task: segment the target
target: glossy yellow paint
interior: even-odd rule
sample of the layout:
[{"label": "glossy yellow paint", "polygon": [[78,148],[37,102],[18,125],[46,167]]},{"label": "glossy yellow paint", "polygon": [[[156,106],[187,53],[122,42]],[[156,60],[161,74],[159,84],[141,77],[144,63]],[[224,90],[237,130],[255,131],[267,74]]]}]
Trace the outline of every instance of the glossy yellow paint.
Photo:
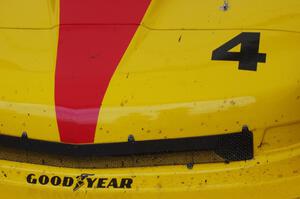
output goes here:
[{"label": "glossy yellow paint", "polygon": [[57,128],[54,101],[54,78],[56,58],[57,34],[58,30],[56,28],[51,30],[26,30],[20,29],[16,30],[8,29],[0,29],[0,44],[1,42],[0,55],[1,84],[0,119],[1,123],[0,128],[0,132],[15,136],[19,136],[26,131],[31,138],[39,139],[42,138],[51,141],[59,141],[59,136]]},{"label": "glossy yellow paint", "polygon": [[299,19],[300,9],[299,11],[300,2],[296,0],[279,1],[265,0],[245,0],[241,1],[237,0],[229,0],[229,11],[223,12],[219,9],[223,4],[224,0],[212,0],[203,2],[198,0],[153,0],[143,21],[143,25],[152,29],[191,29],[195,30],[212,29],[252,29],[262,30],[267,29],[272,30],[299,31],[300,29]]},{"label": "glossy yellow paint", "polygon": [[[204,2],[193,0],[188,2],[176,0],[171,2],[164,1],[152,1],[140,27],[126,52],[111,81],[100,111],[96,133],[95,142],[105,142],[126,141],[129,134],[134,134],[136,140],[159,139],[205,135],[239,131],[246,123],[254,133],[255,147],[260,145],[264,130],[273,126],[286,124],[299,121],[300,117],[298,108],[300,103],[297,99],[299,92],[299,71],[294,66],[299,54],[298,46],[300,42],[299,33],[299,9],[300,5],[298,1],[292,1],[288,4],[282,5],[278,2],[264,1],[230,1],[230,8],[227,12],[219,11],[223,1],[214,1]],[[261,32],[260,47],[260,52],[267,53],[267,63],[259,63],[257,72],[237,70],[238,62],[227,62],[211,61],[211,55],[212,51],[240,33],[245,32]],[[254,16],[249,17],[249,13],[256,11]]]},{"label": "glossy yellow paint", "polygon": [[[299,55],[298,45],[300,41],[299,34],[293,33],[266,31],[261,31],[260,52],[267,53],[267,63],[259,63],[257,72],[238,70],[238,62],[211,61],[211,54],[214,49],[240,33],[239,31],[156,31],[140,28],[133,42],[127,51],[114,76],[107,91],[100,114],[96,136],[96,140],[107,142],[127,140],[128,135],[134,133],[137,140],[163,138],[186,137],[239,131],[245,123],[254,131],[257,138],[262,139],[259,131],[276,125],[299,121],[300,117],[299,105],[300,101],[296,99],[299,94],[299,72],[294,63]],[[286,42],[273,42],[278,39]]]},{"label": "glossy yellow paint", "polygon": [[[184,166],[171,166],[113,169],[72,169],[12,162],[0,160],[0,191],[3,198],[131,198],[180,198],[184,197],[223,198],[300,198],[300,168],[299,127],[300,113],[300,71],[298,64],[300,37],[300,2],[296,0],[281,1],[265,0],[231,0],[229,10],[225,12],[218,9],[224,1],[214,0],[204,2],[197,0],[153,0],[138,31],[115,72],[105,97],[99,117],[95,141],[99,143],[108,142],[127,141],[128,134],[134,134],[136,140],[160,139],[226,133],[240,131],[243,125],[247,124],[254,133],[255,160],[242,162],[194,165],[193,169],[188,169]],[[25,130],[30,138],[52,141],[59,141],[54,104],[54,78],[58,31],[58,1],[46,0],[38,2],[31,0],[27,1],[0,2],[0,69],[1,73],[0,132],[7,135],[20,136]],[[240,33],[245,32],[261,32],[259,52],[268,54],[266,63],[259,63],[257,72],[238,70],[238,62],[212,61],[211,56],[212,51]],[[102,189],[82,187],[79,191],[72,192],[72,187],[27,184],[26,177],[30,173],[52,176],[77,176],[83,173],[95,174],[95,177],[130,177],[134,180],[132,189]]]},{"label": "glossy yellow paint", "polygon": [[2,1],[0,4],[1,15],[0,26],[0,41],[1,45],[0,52],[0,64],[1,78],[0,83],[1,87],[0,102],[0,133],[16,136],[21,136],[22,132],[27,132],[30,138],[37,139],[42,139],[56,142],[60,141],[57,125],[54,102],[54,84],[57,46],[58,40],[58,20],[59,12],[58,1],[52,0],[35,2],[37,1]]},{"label": "glossy yellow paint", "polygon": [[20,0],[13,1],[5,0],[0,2],[0,28],[21,29],[50,29],[59,24],[58,18],[59,12],[59,0],[43,0],[39,1],[33,0],[28,0],[24,1]]}]

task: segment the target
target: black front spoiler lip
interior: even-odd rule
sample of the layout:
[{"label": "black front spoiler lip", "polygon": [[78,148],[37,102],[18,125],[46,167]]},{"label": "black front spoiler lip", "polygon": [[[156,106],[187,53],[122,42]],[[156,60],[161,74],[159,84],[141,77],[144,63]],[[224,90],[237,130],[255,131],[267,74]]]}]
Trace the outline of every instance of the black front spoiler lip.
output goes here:
[{"label": "black front spoiler lip", "polygon": [[237,161],[253,159],[253,134],[247,127],[243,127],[241,132],[222,134],[196,137],[178,138],[171,139],[153,140],[135,141],[132,135],[128,137],[128,142],[93,144],[84,144],[78,145],[44,141],[31,139],[27,138],[26,133],[21,137],[16,137],[4,135],[0,135],[0,145],[2,146],[34,152],[72,156],[72,157],[103,156],[121,156],[142,155],[183,152],[196,151],[213,151],[226,161]]}]

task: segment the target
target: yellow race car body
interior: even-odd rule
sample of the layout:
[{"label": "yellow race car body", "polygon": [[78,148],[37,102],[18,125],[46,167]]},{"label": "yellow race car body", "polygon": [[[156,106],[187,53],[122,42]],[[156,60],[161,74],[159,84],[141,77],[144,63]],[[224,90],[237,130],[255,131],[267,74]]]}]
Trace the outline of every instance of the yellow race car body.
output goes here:
[{"label": "yellow race car body", "polygon": [[0,81],[1,87],[0,100],[0,189],[3,198],[149,198],[177,198],[188,197],[213,198],[300,198],[300,71],[298,60],[300,56],[300,0],[279,1],[265,0],[222,1],[176,0],[46,0],[8,1],[0,2]]}]

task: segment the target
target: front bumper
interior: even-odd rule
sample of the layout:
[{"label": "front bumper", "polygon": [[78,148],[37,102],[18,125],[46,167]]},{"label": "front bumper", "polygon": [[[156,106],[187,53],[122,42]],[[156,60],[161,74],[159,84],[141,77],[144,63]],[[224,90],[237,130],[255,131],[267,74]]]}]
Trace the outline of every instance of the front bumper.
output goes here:
[{"label": "front bumper", "polygon": [[[300,146],[295,145],[280,151],[262,152],[252,160],[227,163],[196,164],[192,167],[183,166],[167,166],[113,169],[84,169],[64,168],[24,163],[0,160],[0,190],[3,198],[45,199],[64,198],[132,198],[193,198],[272,198],[300,198]],[[89,176],[82,180],[81,187],[74,191],[75,186],[78,181],[81,174],[89,174]],[[133,181],[127,186],[126,185],[121,186],[122,179],[130,179]],[[65,177],[72,178],[74,182],[69,186],[72,183],[63,182]],[[89,182],[86,178],[90,178]]]}]

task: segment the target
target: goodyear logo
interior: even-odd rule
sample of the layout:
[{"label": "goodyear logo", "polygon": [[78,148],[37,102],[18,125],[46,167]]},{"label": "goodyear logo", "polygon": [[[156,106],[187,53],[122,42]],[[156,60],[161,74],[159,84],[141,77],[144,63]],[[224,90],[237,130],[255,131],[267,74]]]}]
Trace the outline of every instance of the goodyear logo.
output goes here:
[{"label": "goodyear logo", "polygon": [[87,188],[123,188],[127,189],[132,187],[133,179],[131,178],[123,178],[119,179],[115,178],[100,178],[94,177],[94,174],[89,174],[85,173],[76,177],[66,176],[62,177],[58,176],[54,176],[50,177],[46,175],[42,175],[38,176],[34,174],[29,174],[26,179],[27,179],[27,183],[32,184],[49,185],[53,186],[72,187],[73,191],[77,191],[79,189],[84,186]]}]

